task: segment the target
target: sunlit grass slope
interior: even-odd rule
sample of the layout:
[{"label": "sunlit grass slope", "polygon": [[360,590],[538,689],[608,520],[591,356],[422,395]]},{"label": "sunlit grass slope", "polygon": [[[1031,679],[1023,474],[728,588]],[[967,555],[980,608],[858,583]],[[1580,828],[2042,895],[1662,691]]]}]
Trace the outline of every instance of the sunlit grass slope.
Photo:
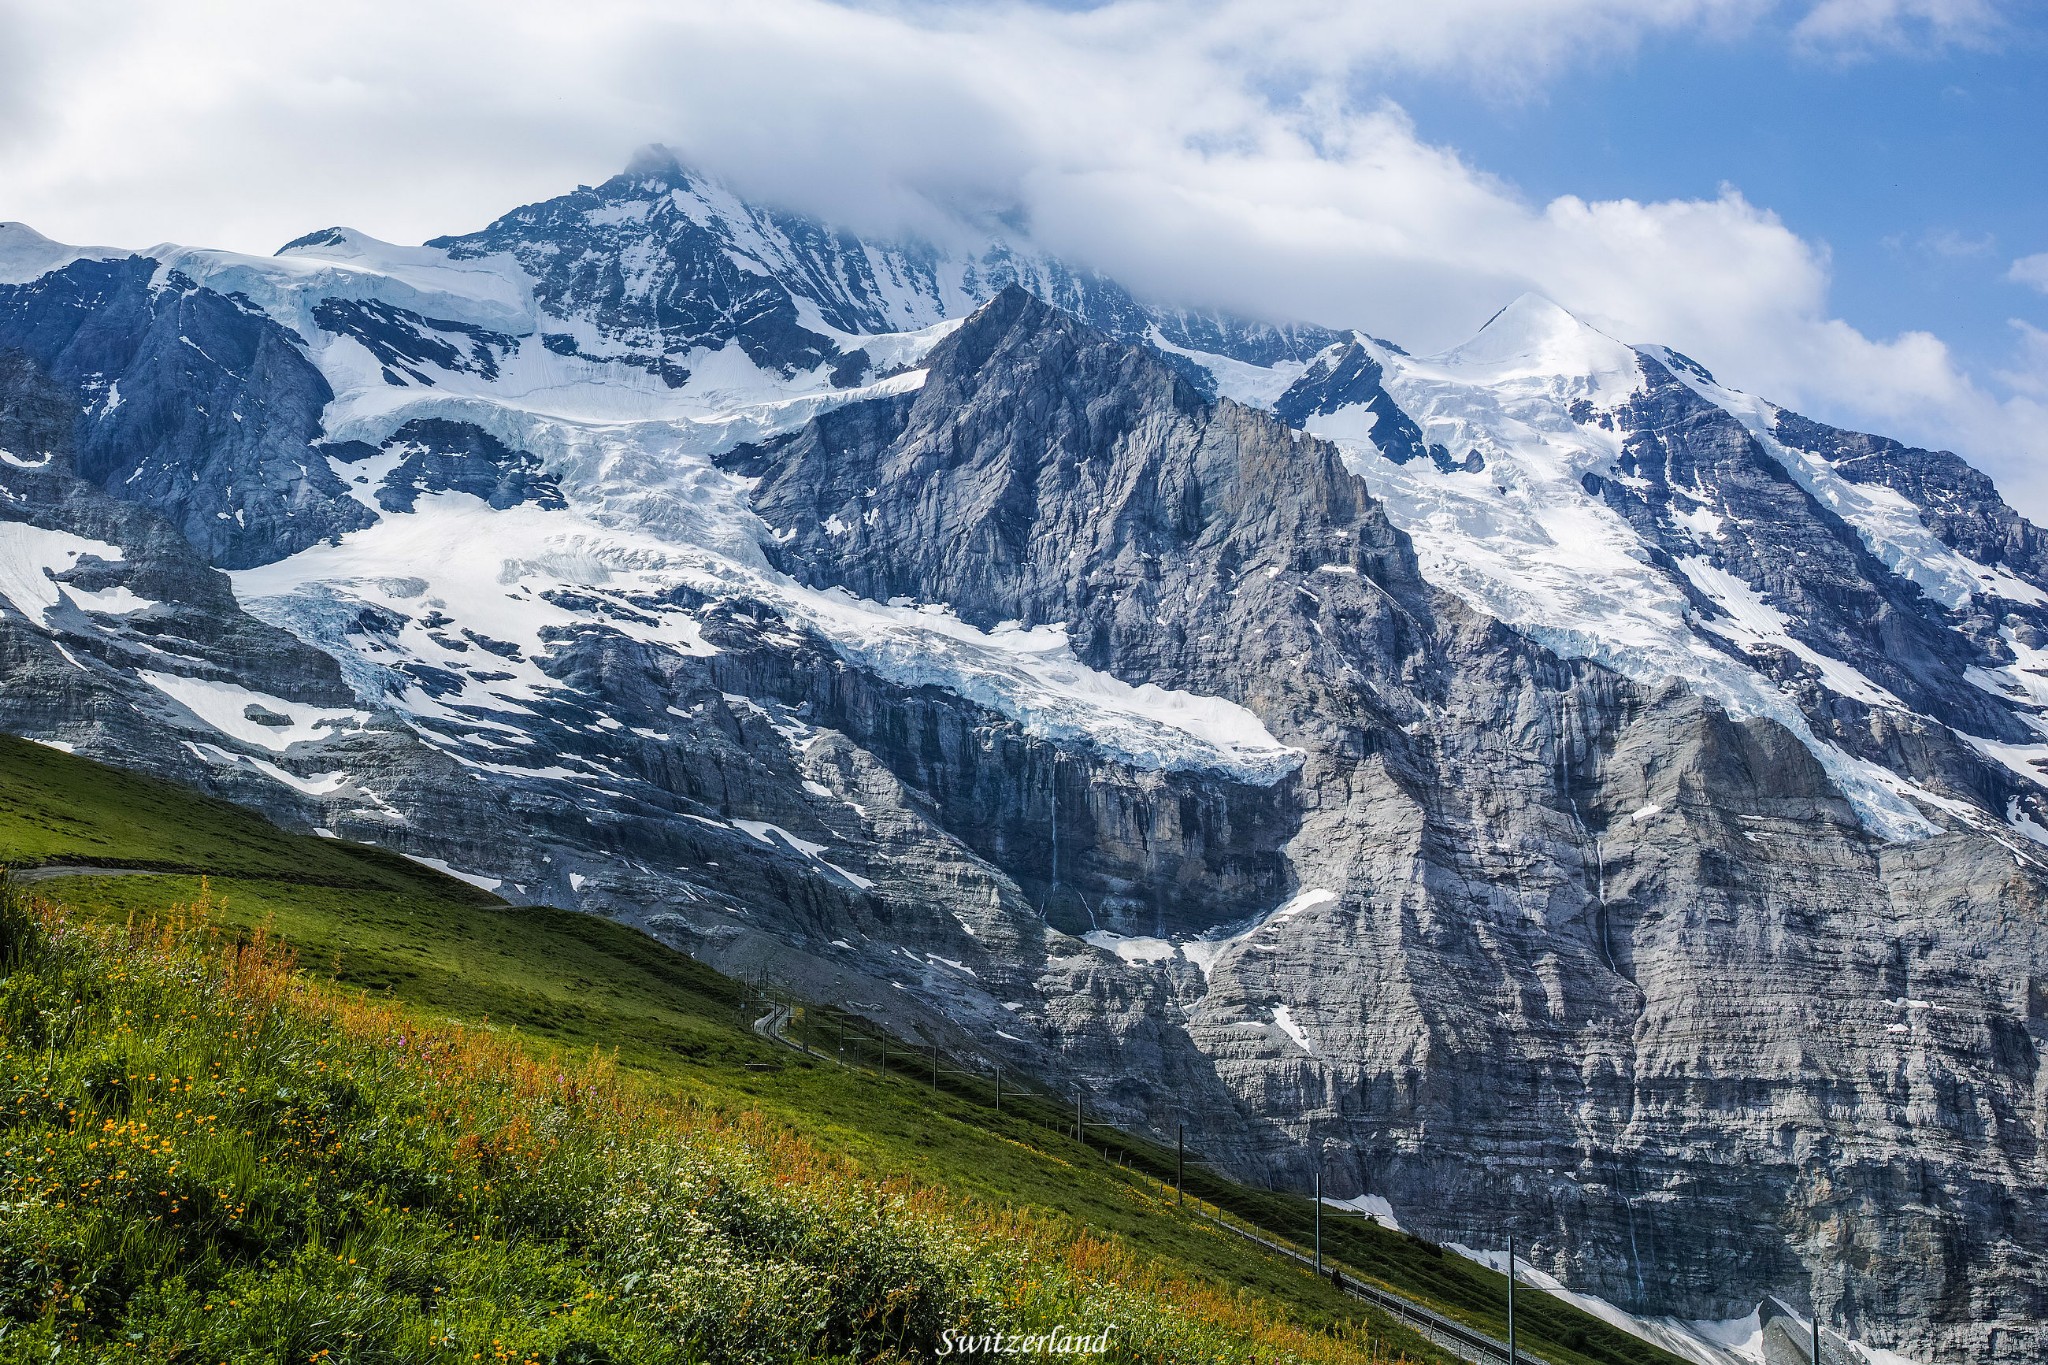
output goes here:
[{"label": "sunlit grass slope", "polygon": [[1117,1242],[914,1182],[880,1180],[756,1112],[726,1113],[619,1078],[608,1061],[547,1059],[509,1036],[423,1021],[411,1008],[309,980],[275,939],[208,933],[203,899],[177,924],[135,930],[82,923],[11,892],[0,912],[6,1054],[0,1102],[0,1359],[47,1360],[58,1345],[123,1359],[622,1361],[865,1359],[936,1355],[951,1332],[1110,1332],[1110,1358],[1132,1360],[1362,1360],[1382,1354],[1364,1331],[1305,1331],[1252,1297],[1173,1276]]},{"label": "sunlit grass slope", "polygon": [[[68,878],[28,888],[65,909],[21,942],[7,980],[0,1180],[18,1182],[0,1214],[0,1281],[27,1286],[4,1304],[0,1359],[40,1359],[71,1336],[125,1359],[561,1360],[784,1359],[934,1354],[947,1328],[1113,1323],[1112,1359],[1439,1359],[1440,1352],[1287,1265],[1176,1209],[1162,1185],[1055,1134],[1047,1107],[1012,1101],[999,1116],[974,1081],[948,1077],[945,1089],[807,1061],[748,1032],[741,987],[633,931],[572,912],[509,908],[463,884],[379,851],[288,834],[237,808],[0,736],[0,861],[150,866],[180,875]],[[1382,1229],[1347,1228],[1346,1263],[1386,1282],[1442,1296],[1437,1306],[1486,1326],[1501,1279]],[[1560,1365],[1671,1359],[1563,1305],[1560,1324],[1526,1343]],[[1205,1194],[1282,1230],[1307,1204],[1203,1180]],[[168,1143],[154,1166],[123,1165],[138,1143]]]}]

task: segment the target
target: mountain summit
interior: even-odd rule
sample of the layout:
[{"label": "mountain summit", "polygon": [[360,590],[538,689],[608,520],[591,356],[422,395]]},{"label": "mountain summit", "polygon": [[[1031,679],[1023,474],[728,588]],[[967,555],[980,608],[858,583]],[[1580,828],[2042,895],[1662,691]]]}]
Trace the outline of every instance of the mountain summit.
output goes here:
[{"label": "mountain summit", "polygon": [[1381,1201],[1406,1228],[1483,1249],[1511,1225],[1543,1271],[1638,1316],[1701,1322],[1700,1359],[1767,1295],[1809,1301],[1911,1359],[2022,1362],[2048,1349],[2048,1194],[2037,1169],[2048,866],[2048,542],[1957,457],[1828,427],[1727,388],[1675,351],[1620,343],[1535,295],[1514,301],[1465,345],[1422,359],[1365,333],[1273,324],[1146,300],[1017,239],[878,241],[739,197],[710,177],[642,156],[624,174],[415,248],[327,228],[263,258],[181,247],[77,252],[9,228],[0,285],[0,726],[253,803],[289,824],[395,848],[514,900],[607,914],[726,969],[862,1013],[899,1036],[1034,1075],[1261,1180]]},{"label": "mountain summit", "polygon": [[1524,293],[1493,316],[1473,338],[1434,358],[1434,363],[1498,381],[1535,375],[1587,378],[1635,372],[1635,357],[1631,349],[1589,325],[1548,298],[1536,293]]}]

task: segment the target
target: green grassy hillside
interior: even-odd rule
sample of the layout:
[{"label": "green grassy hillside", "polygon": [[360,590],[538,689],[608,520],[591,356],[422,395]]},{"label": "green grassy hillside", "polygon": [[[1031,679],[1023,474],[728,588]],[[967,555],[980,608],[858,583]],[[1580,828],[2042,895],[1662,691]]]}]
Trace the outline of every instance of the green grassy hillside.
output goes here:
[{"label": "green grassy hillside", "polygon": [[267,878],[296,883],[393,892],[475,904],[496,903],[496,898],[393,853],[367,846],[288,833],[246,809],[173,785],[96,763],[12,736],[0,734],[0,866],[24,867],[54,864],[128,867]]},{"label": "green grassy hillside", "polygon": [[[220,1110],[237,1049],[215,1023],[243,1006],[204,995],[229,945],[255,937],[289,944],[298,966],[264,1026],[297,1040],[249,1091],[296,1094],[320,1074],[348,1079],[348,1119],[328,1139],[358,1145],[419,1126],[436,1105],[370,1038],[429,1028],[483,1060],[464,1088],[501,1096],[468,1118],[442,1112],[436,1142],[502,1130],[514,1058],[539,1059],[604,1091],[614,1129],[575,1127],[556,1097],[544,1105],[559,1144],[525,1179],[579,1189],[590,1207],[613,1208],[628,1170],[711,1158],[731,1131],[750,1134],[735,1182],[775,1185],[800,1168],[809,1204],[788,1216],[824,1228],[856,1190],[914,1191],[941,1241],[975,1247],[949,1271],[918,1261],[917,1284],[947,1285],[929,1322],[1037,1321],[963,1267],[983,1257],[1062,1312],[1128,1313],[1119,1295],[1141,1281],[1167,1318],[1130,1321],[1156,1338],[1151,1359],[1444,1358],[1441,1352],[1291,1266],[1176,1208],[1162,1183],[1171,1154],[1111,1135],[1116,1163],[1069,1140],[1051,1106],[1011,1100],[997,1115],[985,1083],[948,1076],[943,1087],[815,1062],[753,1035],[743,987],[631,930],[571,912],[509,908],[464,884],[373,849],[288,834],[240,809],[15,740],[0,737],[0,862],[150,866],[173,876],[61,878],[29,889],[63,907],[56,939],[100,957],[103,975],[199,977],[179,1013],[126,1003],[125,1032],[103,1013],[62,1058],[34,1038],[17,983],[79,968],[16,970],[8,984],[8,1102],[43,1126],[7,1129],[4,1179],[21,1180],[37,1139],[57,1147],[106,1117],[88,1088],[93,1067],[118,1054],[120,1074],[181,1076],[207,1090],[208,1107],[157,1096],[166,1113]],[[202,1239],[205,1286],[260,1283],[322,1303],[340,1290],[302,1277],[305,1246],[377,1267],[375,1294],[394,1295],[406,1256],[424,1257],[444,1294],[404,1300],[405,1335],[331,1339],[329,1359],[493,1359],[418,1343],[475,1318],[484,1287],[532,1257],[542,1284],[579,1283],[618,1307],[606,1358],[641,1360],[683,1330],[654,1310],[587,1223],[528,1226],[504,1211],[475,1213],[476,1264],[461,1271],[443,1234],[471,1215],[447,1205],[431,1237],[403,1219],[316,1230],[289,1220],[255,1243],[223,1223]],[[1325,1225],[1348,1268],[1430,1300],[1443,1312],[1497,1332],[1503,1279],[1421,1242],[1366,1225]],[[1526,1346],[1559,1365],[1664,1365],[1673,1358],[1561,1304],[1529,1293],[1518,1307]],[[132,1326],[84,1293],[65,1301],[46,1274],[42,1299],[14,1301],[0,1359],[19,1341],[117,1339]],[[800,1313],[730,1359],[931,1350],[931,1339],[812,1333]],[[525,1311],[488,1316],[499,1346],[570,1361],[559,1302],[505,1290]],[[1191,1189],[1233,1214],[1300,1240],[1309,1205],[1199,1176]],[[296,1175],[320,1203],[379,1208],[392,1187],[352,1165]],[[242,1124],[243,1143],[207,1148],[221,1171],[214,1198],[242,1198],[231,1174],[265,1165],[260,1125]],[[97,1234],[113,1243],[151,1231],[138,1207],[119,1206]],[[1014,1217],[1029,1221],[1034,1260],[1022,1270],[1006,1260]],[[834,1303],[830,1255],[820,1251],[797,1278]],[[283,1359],[246,1330],[219,1358]],[[134,927],[193,920],[198,905],[210,929],[148,936]],[[744,1224],[730,1234],[744,1250],[781,1237]],[[22,1256],[17,1204],[0,1255]],[[1094,1300],[1073,1257],[1107,1274]],[[593,1048],[619,1071],[590,1080]],[[45,1109],[66,1074],[70,1109]],[[452,1309],[456,1284],[469,1285],[471,1309]],[[702,1210],[680,1194],[671,1214]],[[626,1165],[592,1153],[635,1152]]]}]

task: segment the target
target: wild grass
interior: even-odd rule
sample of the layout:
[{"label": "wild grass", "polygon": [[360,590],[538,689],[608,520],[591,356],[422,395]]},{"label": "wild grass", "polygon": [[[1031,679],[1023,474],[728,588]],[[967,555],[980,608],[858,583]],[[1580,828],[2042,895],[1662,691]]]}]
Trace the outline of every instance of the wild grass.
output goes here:
[{"label": "wild grass", "polygon": [[[72,926],[107,925],[132,938],[149,925],[292,948],[322,998],[401,1007],[414,1034],[458,1023],[565,1074],[585,1066],[598,1048],[623,1094],[653,1096],[654,1106],[797,1135],[869,1184],[894,1189],[942,1188],[962,1208],[1023,1210],[1067,1245],[1098,1245],[1210,1306],[1212,1321],[1288,1321],[1306,1331],[1360,1334],[1419,1361],[1445,1359],[1432,1345],[1278,1257],[1258,1251],[1176,1205],[1169,1186],[1173,1154],[1128,1134],[1093,1129],[1091,1150],[1070,1138],[1071,1101],[1008,1100],[995,1111],[987,1076],[913,1074],[900,1055],[885,1073],[811,1062],[752,1034],[744,987],[633,929],[593,916],[542,907],[515,907],[392,853],[283,831],[252,812],[161,782],[0,735],[0,866],[56,862],[161,868],[167,876],[65,878],[33,889],[63,903]],[[1503,1277],[1424,1242],[1359,1220],[1324,1220],[1325,1246],[1353,1276],[1376,1280],[1499,1336]],[[1517,1309],[1524,1340],[1553,1365],[1674,1365],[1674,1358],[1556,1299],[1525,1293]],[[1254,1190],[1190,1167],[1190,1195],[1306,1246],[1309,1204],[1302,1196]],[[830,1054],[842,1016],[799,1007],[797,1025]],[[870,1055],[881,1041],[859,1018],[843,1018],[854,1051]],[[205,929],[193,929],[191,906],[205,905]]]},{"label": "wild grass", "polygon": [[763,1112],[708,1105],[621,1070],[607,1052],[551,1057],[517,1035],[442,1021],[297,970],[292,952],[262,927],[226,932],[210,891],[160,918],[117,924],[87,921],[11,889],[0,906],[0,1361],[526,1362],[536,1364],[934,1359],[951,1333],[1107,1332],[1111,1361],[1384,1361],[1398,1354],[1366,1326],[1309,1329],[1256,1295],[1202,1283],[1065,1221],[870,1172]]},{"label": "wild grass", "polygon": [[284,882],[420,895],[469,904],[502,904],[496,897],[377,847],[288,833],[252,811],[167,782],[93,762],[12,735],[0,734],[0,865],[18,867],[60,863],[272,878]]}]

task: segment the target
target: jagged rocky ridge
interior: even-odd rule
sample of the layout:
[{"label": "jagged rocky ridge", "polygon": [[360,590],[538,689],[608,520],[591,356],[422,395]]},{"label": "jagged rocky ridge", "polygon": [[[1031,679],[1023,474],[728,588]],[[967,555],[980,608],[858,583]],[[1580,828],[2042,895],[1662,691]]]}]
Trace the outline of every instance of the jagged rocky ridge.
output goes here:
[{"label": "jagged rocky ridge", "polygon": [[1522,300],[1457,352],[1417,359],[1372,338],[1146,307],[1107,282],[999,240],[968,253],[877,243],[751,206],[663,158],[431,248],[395,248],[336,228],[265,260],[175,248],[83,253],[0,229],[0,656],[7,727],[207,784],[307,825],[390,844],[525,897],[617,914],[703,955],[1089,1090],[1131,1123],[1173,1125],[1244,1172],[1300,1185],[1320,1148],[1336,1192],[1383,1195],[1408,1227],[1484,1246],[1512,1219],[1548,1270],[1639,1312],[1718,1320],[1808,1292],[1860,1334],[1924,1359],[2029,1359],[2043,1314],[2041,788],[2044,593],[2038,535],[1960,460],[1827,428],[1724,389],[1684,356],[1614,343],[1540,300]]}]

